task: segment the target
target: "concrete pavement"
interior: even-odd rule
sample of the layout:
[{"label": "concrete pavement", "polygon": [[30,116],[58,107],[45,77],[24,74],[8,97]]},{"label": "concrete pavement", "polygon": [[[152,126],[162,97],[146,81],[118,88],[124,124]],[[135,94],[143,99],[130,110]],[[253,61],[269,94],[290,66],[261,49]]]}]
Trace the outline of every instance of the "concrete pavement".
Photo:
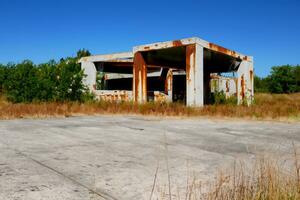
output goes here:
[{"label": "concrete pavement", "polygon": [[[164,186],[168,180],[167,165],[169,169],[171,184],[184,189],[188,173],[193,173],[199,178],[205,180],[211,180],[218,169],[229,165],[236,159],[251,158],[258,154],[273,154],[279,156],[290,156],[294,143],[300,146],[300,123],[284,123],[206,119],[202,118],[184,119],[132,116],[100,116],[98,117],[76,117],[56,119],[32,119],[0,121],[0,199],[24,199],[28,200],[47,199],[55,200],[118,199],[148,199],[153,185],[153,181],[156,169],[158,168],[157,185]],[[155,193],[160,188],[156,186]]]}]

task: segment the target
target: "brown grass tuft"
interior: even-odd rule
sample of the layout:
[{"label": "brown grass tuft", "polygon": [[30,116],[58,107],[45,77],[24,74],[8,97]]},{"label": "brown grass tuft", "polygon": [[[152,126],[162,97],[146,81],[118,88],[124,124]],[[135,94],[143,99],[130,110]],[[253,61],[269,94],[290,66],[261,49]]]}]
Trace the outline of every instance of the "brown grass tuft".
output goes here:
[{"label": "brown grass tuft", "polygon": [[178,103],[165,104],[155,103],[149,103],[142,105],[138,105],[128,102],[115,103],[117,102],[102,102],[104,101],[87,103],[70,102],[62,103],[53,102],[43,103],[33,103],[27,104],[23,103],[17,104],[8,103],[4,98],[0,98],[0,119],[24,118],[70,116],[85,115],[110,114],[133,114],[167,116],[203,116],[226,117],[254,119],[300,120],[300,93],[294,94],[255,94],[255,104],[249,107],[245,106],[238,106],[229,104],[221,105],[208,105],[201,108],[190,108]]},{"label": "brown grass tuft", "polygon": [[[299,157],[295,149],[294,158],[282,160],[273,160],[262,157],[256,160],[245,162],[234,162],[234,163],[229,172],[221,171],[216,177],[214,181],[204,182],[194,177],[188,178],[190,179],[187,183],[186,190],[182,193],[172,194],[172,199],[175,200],[183,199],[188,200],[300,200],[300,181],[299,172],[300,168],[299,161]],[[167,190],[158,189],[159,194],[158,195],[160,200],[164,200],[169,199],[170,196]]]},{"label": "brown grass tuft", "polygon": [[248,167],[244,164],[238,165],[235,167],[235,171],[228,175],[224,174],[220,174],[214,185],[207,194],[202,197],[208,200],[285,200],[295,200],[300,199],[299,187],[299,183],[297,177],[296,171],[290,172],[276,162],[263,158],[261,158],[252,165],[253,166]]}]

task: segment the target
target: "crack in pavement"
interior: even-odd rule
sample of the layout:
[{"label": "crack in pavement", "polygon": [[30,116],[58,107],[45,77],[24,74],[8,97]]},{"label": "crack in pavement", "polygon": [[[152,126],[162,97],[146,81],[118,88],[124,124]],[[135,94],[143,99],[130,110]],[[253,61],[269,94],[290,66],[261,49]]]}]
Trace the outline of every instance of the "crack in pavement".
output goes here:
[{"label": "crack in pavement", "polygon": [[14,151],[18,154],[21,155],[26,158],[43,167],[46,168],[51,171],[76,184],[77,185],[82,187],[86,189],[90,192],[106,200],[118,200],[117,198],[103,191],[96,191],[85,185],[61,172],[39,161],[33,158],[17,149],[9,146],[8,144],[2,141],[0,141],[0,143],[2,143],[4,145],[9,149]]}]

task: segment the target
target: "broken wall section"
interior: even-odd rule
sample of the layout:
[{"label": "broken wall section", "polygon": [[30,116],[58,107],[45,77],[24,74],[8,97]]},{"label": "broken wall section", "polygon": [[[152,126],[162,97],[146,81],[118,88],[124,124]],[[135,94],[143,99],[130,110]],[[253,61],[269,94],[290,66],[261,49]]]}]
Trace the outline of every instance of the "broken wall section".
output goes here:
[{"label": "broken wall section", "polygon": [[210,91],[211,93],[222,92],[224,93],[226,98],[235,97],[237,97],[237,82],[238,78],[233,76],[231,77],[225,76],[221,74],[222,75],[215,74],[211,74],[210,77]]}]

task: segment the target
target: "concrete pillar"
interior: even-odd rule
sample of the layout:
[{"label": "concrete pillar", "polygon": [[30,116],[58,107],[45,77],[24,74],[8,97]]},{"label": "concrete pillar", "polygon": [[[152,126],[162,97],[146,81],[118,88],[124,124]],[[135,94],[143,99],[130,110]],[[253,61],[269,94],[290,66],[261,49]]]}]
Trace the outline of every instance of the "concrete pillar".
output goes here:
[{"label": "concrete pillar", "polygon": [[254,81],[253,62],[251,61],[245,61],[243,60],[240,65],[237,72],[238,77],[237,84],[237,94],[238,104],[246,103],[248,106],[252,104],[254,99]]},{"label": "concrete pillar", "polygon": [[169,69],[167,75],[166,74],[165,85],[165,92],[168,96],[168,102],[172,102],[173,98],[173,73],[172,69]]},{"label": "concrete pillar", "polygon": [[143,57],[141,53],[140,52],[136,52],[134,56],[133,75],[133,87],[134,101],[138,103],[143,103],[147,102],[147,66]]},{"label": "concrete pillar", "polygon": [[96,81],[97,71],[95,66],[93,62],[82,62],[81,64],[81,68],[86,76],[86,77],[83,78],[83,81],[84,85],[88,87],[90,91],[95,91],[96,89]]},{"label": "concrete pillar", "polygon": [[198,44],[193,44],[195,45],[188,45],[186,48],[186,98],[186,102],[187,106],[200,107],[204,105],[204,75],[203,77],[204,69],[203,62],[204,58],[203,53],[203,48],[202,46]]}]

